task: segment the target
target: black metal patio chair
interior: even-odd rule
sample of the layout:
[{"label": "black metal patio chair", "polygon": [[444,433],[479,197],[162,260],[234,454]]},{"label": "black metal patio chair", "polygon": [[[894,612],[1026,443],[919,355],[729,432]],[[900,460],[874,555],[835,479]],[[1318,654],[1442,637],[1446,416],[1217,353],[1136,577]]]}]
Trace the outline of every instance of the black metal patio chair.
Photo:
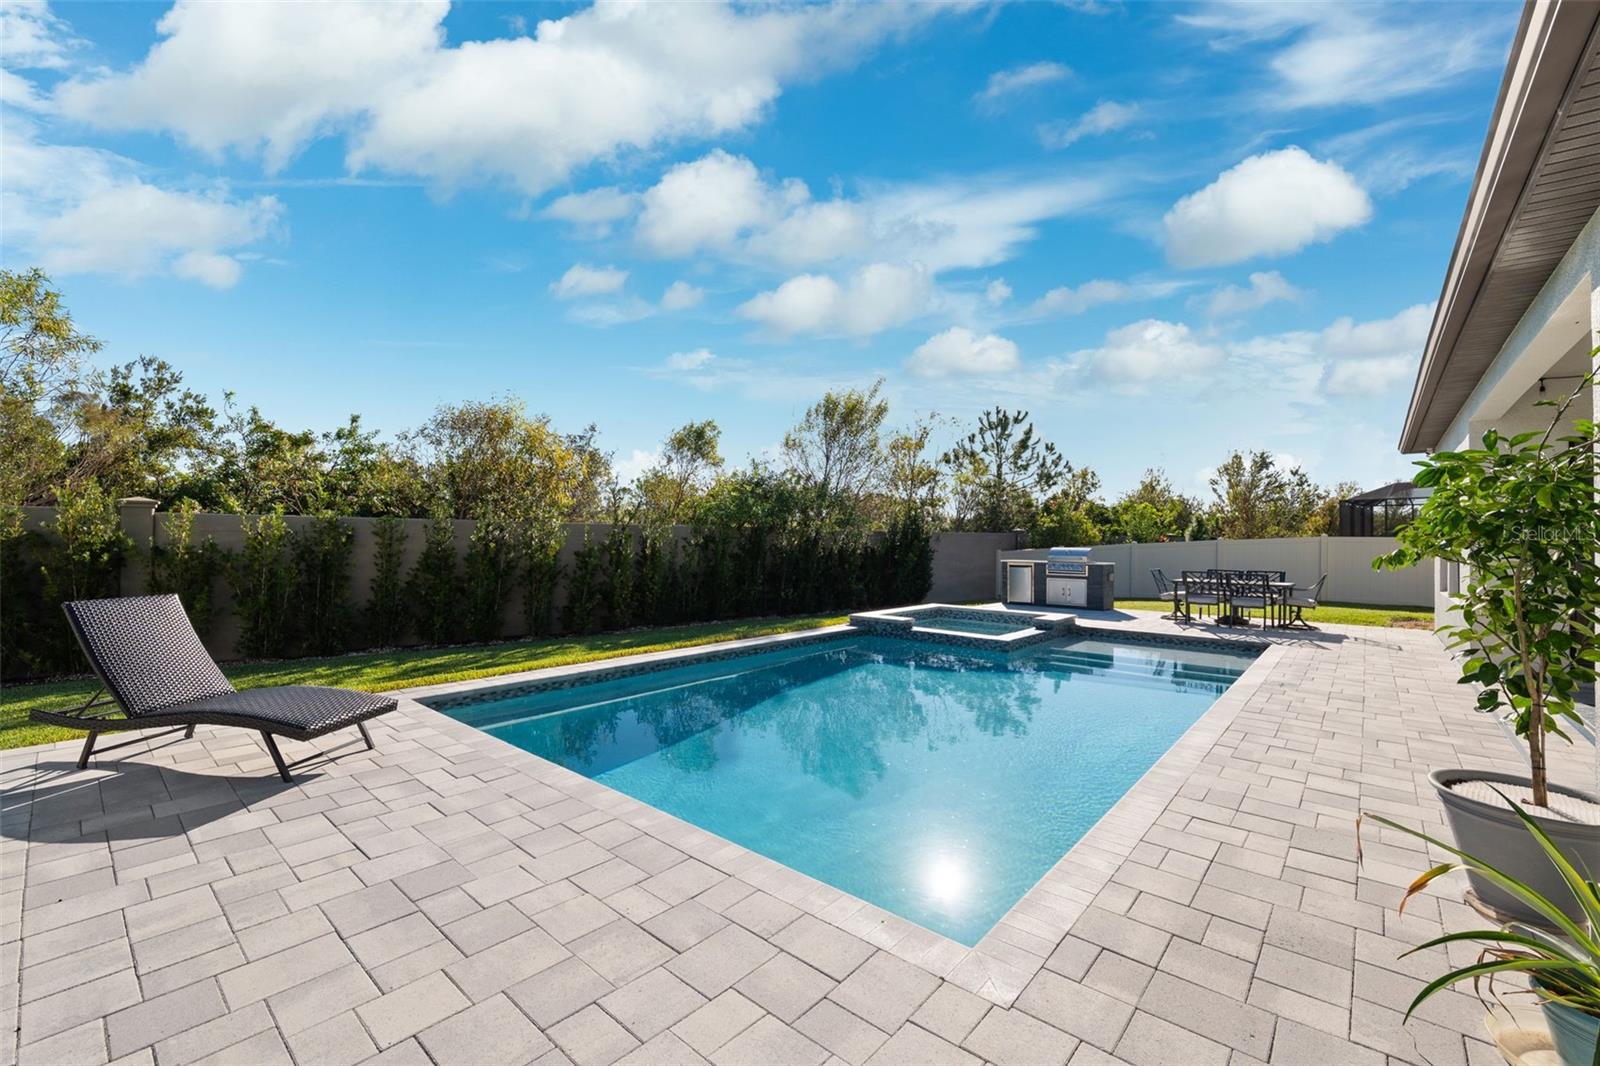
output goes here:
[{"label": "black metal patio chair", "polygon": [[348,689],[294,685],[236,691],[206,651],[176,594],[67,602],[63,606],[70,625],[102,685],[85,704],[67,711],[31,710],[32,721],[89,732],[77,767],[85,768],[101,732],[181,728],[192,738],[195,725],[220,725],[259,731],[283,781],[292,781],[288,768],[274,737],[310,740],[354,725],[370,750],[374,745],[364,723],[397,707],[395,698]]},{"label": "black metal patio chair", "polygon": [[1183,599],[1183,617],[1186,622],[1192,621],[1192,612],[1195,607],[1199,607],[1203,615],[1207,607],[1219,607],[1224,601],[1226,592],[1221,574],[1214,570],[1183,570],[1182,575],[1184,580]]},{"label": "black metal patio chair", "polygon": [[1308,629],[1316,628],[1303,619],[1303,610],[1317,608],[1324,584],[1328,578],[1328,574],[1324,572],[1313,585],[1295,587],[1285,600],[1286,610],[1292,610],[1293,614],[1285,623],[1286,627],[1296,627]]},{"label": "black metal patio chair", "polygon": [[1261,610],[1263,626],[1267,625],[1269,608],[1274,604],[1269,583],[1271,578],[1267,572],[1246,571],[1228,576],[1229,590],[1228,598],[1233,613],[1244,612],[1243,616],[1248,624],[1248,611]]},{"label": "black metal patio chair", "polygon": [[1164,573],[1164,569],[1156,568],[1150,570],[1157,594],[1157,599],[1171,604],[1172,610],[1168,617],[1175,619],[1179,616],[1179,593]]}]

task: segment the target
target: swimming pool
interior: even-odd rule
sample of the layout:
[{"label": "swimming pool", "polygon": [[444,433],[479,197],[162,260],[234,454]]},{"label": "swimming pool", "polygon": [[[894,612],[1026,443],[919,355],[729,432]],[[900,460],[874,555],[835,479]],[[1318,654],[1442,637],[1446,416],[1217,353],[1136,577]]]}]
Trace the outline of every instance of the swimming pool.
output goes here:
[{"label": "swimming pool", "polygon": [[697,664],[440,710],[480,729],[969,946],[975,944],[1247,667],[1253,654],[1076,636],[1011,653],[942,648],[893,638],[857,637]]}]

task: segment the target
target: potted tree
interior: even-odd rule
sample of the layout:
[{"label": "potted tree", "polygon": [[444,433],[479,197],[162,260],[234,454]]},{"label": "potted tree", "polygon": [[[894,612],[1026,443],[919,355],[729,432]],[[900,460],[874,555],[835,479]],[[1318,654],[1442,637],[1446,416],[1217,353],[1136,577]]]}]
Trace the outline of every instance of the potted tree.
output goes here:
[{"label": "potted tree", "polygon": [[1548,929],[1514,924],[1506,928],[1457,932],[1434,938],[1404,954],[1408,955],[1462,941],[1479,943],[1483,950],[1475,962],[1458,967],[1425,984],[1407,1009],[1406,1018],[1435,993],[1469,978],[1479,989],[1486,978],[1492,992],[1497,976],[1526,975],[1543,1012],[1554,1046],[1563,1066],[1600,1066],[1600,891],[1589,872],[1581,871],[1541,827],[1543,823],[1501,792],[1499,798],[1518,821],[1519,827],[1561,888],[1557,895],[1547,895],[1475,856],[1382,816],[1362,814],[1375,822],[1422,840],[1455,857],[1428,870],[1415,880],[1403,895],[1399,909],[1437,878],[1460,869],[1491,882],[1544,922]]},{"label": "potted tree", "polygon": [[[1479,686],[1478,709],[1502,715],[1527,745],[1530,773],[1524,776],[1465,769],[1438,769],[1429,777],[1443,802],[1455,842],[1551,898],[1563,899],[1552,868],[1500,795],[1517,798],[1560,846],[1600,867],[1600,803],[1594,795],[1549,782],[1545,750],[1550,736],[1571,740],[1563,729],[1582,722],[1576,703],[1581,685],[1595,682],[1595,619],[1600,607],[1600,566],[1595,565],[1600,514],[1595,481],[1595,426],[1593,420],[1576,420],[1568,432],[1560,432],[1573,401],[1594,382],[1592,373],[1565,399],[1543,403],[1555,410],[1548,429],[1505,437],[1492,429],[1484,434],[1481,448],[1433,454],[1420,462],[1415,484],[1434,489],[1413,523],[1398,533],[1398,549],[1373,561],[1374,568],[1399,568],[1433,557],[1462,566],[1462,586],[1452,599],[1460,618],[1439,628],[1448,645],[1462,655],[1461,683]],[[1535,919],[1521,899],[1469,868],[1469,881],[1480,902],[1511,917]]]}]

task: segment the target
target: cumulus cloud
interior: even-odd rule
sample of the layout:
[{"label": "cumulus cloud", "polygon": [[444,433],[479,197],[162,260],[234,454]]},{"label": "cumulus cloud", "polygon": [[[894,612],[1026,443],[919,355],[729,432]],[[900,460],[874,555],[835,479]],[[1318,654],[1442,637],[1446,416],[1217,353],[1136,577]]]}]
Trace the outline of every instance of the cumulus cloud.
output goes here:
[{"label": "cumulus cloud", "polygon": [[761,293],[738,307],[739,315],[759,323],[776,336],[812,335],[865,337],[905,323],[927,312],[935,292],[926,271],[914,265],[874,262],[853,273],[843,284],[828,275],[800,275],[789,279],[776,289]]},{"label": "cumulus cloud", "polygon": [[661,301],[662,308],[671,311],[688,309],[698,305],[704,300],[705,290],[678,279],[670,284],[663,294]]},{"label": "cumulus cloud", "polygon": [[1222,318],[1240,315],[1279,301],[1294,302],[1303,299],[1305,294],[1290,283],[1277,271],[1250,273],[1248,286],[1225,285],[1212,292],[1206,301],[1206,314],[1212,318]]},{"label": "cumulus cloud", "polygon": [[1042,61],[996,72],[990,76],[984,89],[974,96],[974,102],[982,110],[992,112],[999,110],[1010,98],[1041,86],[1056,83],[1068,78],[1072,72],[1065,66],[1056,62]]},{"label": "cumulus cloud", "polygon": [[1017,345],[1008,339],[993,334],[979,335],[966,327],[953,327],[931,337],[916,348],[906,364],[911,373],[925,377],[941,377],[955,375],[999,374],[1015,370],[1020,363]]},{"label": "cumulus cloud", "polygon": [[1078,354],[1075,361],[1080,368],[1128,391],[1141,391],[1160,381],[1193,376],[1216,366],[1223,360],[1225,353],[1222,347],[1197,335],[1185,324],[1153,319],[1147,319],[1110,331],[1101,347]]},{"label": "cumulus cloud", "polygon": [[985,301],[992,306],[999,306],[1010,300],[1013,294],[1011,287],[1002,277],[989,282],[984,291]]},{"label": "cumulus cloud", "polygon": [[1041,125],[1037,132],[1043,146],[1049,149],[1059,149],[1067,147],[1086,137],[1102,135],[1129,126],[1139,115],[1139,105],[1103,100],[1075,120],[1049,123]]},{"label": "cumulus cloud", "polygon": [[1366,396],[1384,393],[1413,377],[1432,323],[1433,304],[1416,304],[1388,318],[1359,322],[1349,316],[1341,317],[1322,330],[1293,331],[1256,337],[1234,344],[1231,349],[1238,360],[1281,368],[1300,368],[1327,394],[1338,396]]},{"label": "cumulus cloud", "polygon": [[550,284],[550,291],[558,298],[563,300],[614,293],[620,291],[628,279],[628,271],[611,266],[595,267],[580,263],[572,266],[556,281]]},{"label": "cumulus cloud", "polygon": [[1270,47],[1266,66],[1272,85],[1257,97],[1265,108],[1286,109],[1374,103],[1438,89],[1475,70],[1499,66],[1504,45],[1492,20],[1483,19],[1475,9],[1464,9],[1459,18],[1438,7],[1316,4],[1267,5],[1236,0],[1218,0],[1178,19],[1207,33],[1216,47],[1230,50],[1246,44]]},{"label": "cumulus cloud", "polygon": [[1101,279],[1095,279],[1076,286],[1064,286],[1053,288],[1027,307],[1026,317],[1046,317],[1063,314],[1070,315],[1080,314],[1098,305],[1162,298],[1181,289],[1185,283],[1173,281],[1148,281],[1130,282]]},{"label": "cumulus cloud", "polygon": [[769,219],[781,208],[782,191],[768,187],[752,161],[717,149],[700,159],[671,167],[656,184],[644,194],[636,231],[637,238],[648,249],[662,256],[685,256],[705,248],[728,249],[744,232]]},{"label": "cumulus cloud", "polygon": [[68,67],[72,51],[84,46],[62,21],[51,13],[46,3],[27,0],[0,0],[0,63],[12,70],[57,70]]},{"label": "cumulus cloud", "polygon": [[243,274],[238,253],[277,231],[284,212],[275,197],[237,198],[221,183],[192,189],[162,187],[145,180],[134,162],[109,151],[39,143],[28,121],[13,116],[4,126],[5,183],[0,188],[0,211],[6,218],[7,242],[56,274],[101,273],[127,277],[166,273],[221,289],[235,285]]},{"label": "cumulus cloud", "polygon": [[567,194],[555,199],[540,212],[541,216],[575,225],[595,236],[606,236],[612,225],[630,216],[637,208],[637,196],[614,187],[597,188],[582,192]]},{"label": "cumulus cloud", "polygon": [[1371,200],[1351,175],[1336,164],[1317,160],[1297,146],[1249,157],[1223,173],[1208,186],[1179,200],[1164,216],[1168,260],[1181,267],[1222,265],[1256,257],[1288,254],[1313,243],[1327,241],[1343,230],[1364,224],[1372,215]]},{"label": "cumulus cloud", "polygon": [[643,206],[634,231],[639,246],[659,256],[676,257],[710,252],[737,261],[790,270],[889,259],[920,263],[931,272],[989,266],[1011,258],[1017,247],[1035,237],[1039,223],[1086,208],[1107,196],[1110,183],[1098,178],[1019,179],[1007,174],[919,184],[864,186],[859,195],[816,201],[803,181],[764,176],[749,159],[717,149],[698,159],[676,165],[640,197]]},{"label": "cumulus cloud", "polygon": [[912,4],[756,6],[603,2],[536,26],[532,35],[448,44],[443,28],[446,3],[356,4],[213,3],[179,0],[156,25],[161,39],[132,68],[73,79],[55,94],[65,114],[101,128],[167,130],[205,151],[260,154],[270,170],[280,169],[314,139],[331,134],[347,138],[347,165],[417,176],[445,189],[476,180],[505,181],[532,195],[564,180],[578,167],[625,153],[743,130],[761,120],[789,82],[853,63],[884,40],[954,9],[947,5]]}]

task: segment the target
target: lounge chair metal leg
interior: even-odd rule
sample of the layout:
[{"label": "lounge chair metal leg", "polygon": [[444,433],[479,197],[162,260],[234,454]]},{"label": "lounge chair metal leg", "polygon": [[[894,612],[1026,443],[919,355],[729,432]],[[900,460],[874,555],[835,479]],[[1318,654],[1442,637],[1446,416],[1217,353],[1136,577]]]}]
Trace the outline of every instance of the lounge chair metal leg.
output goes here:
[{"label": "lounge chair metal leg", "polygon": [[262,731],[262,736],[265,744],[274,761],[282,780],[287,783],[292,783],[292,779],[287,766],[278,748],[272,735],[266,731]]},{"label": "lounge chair metal leg", "polygon": [[184,735],[185,739],[192,739],[195,731],[195,726],[192,724],[187,727]]},{"label": "lounge chair metal leg", "polygon": [[368,750],[373,750],[375,746],[364,722],[357,722],[356,726],[359,731],[361,736],[365,743]]},{"label": "lounge chair metal leg", "polygon": [[99,734],[98,731],[91,730],[88,734],[77,764],[77,768],[81,770],[86,768],[90,757],[93,751],[95,742]]}]

